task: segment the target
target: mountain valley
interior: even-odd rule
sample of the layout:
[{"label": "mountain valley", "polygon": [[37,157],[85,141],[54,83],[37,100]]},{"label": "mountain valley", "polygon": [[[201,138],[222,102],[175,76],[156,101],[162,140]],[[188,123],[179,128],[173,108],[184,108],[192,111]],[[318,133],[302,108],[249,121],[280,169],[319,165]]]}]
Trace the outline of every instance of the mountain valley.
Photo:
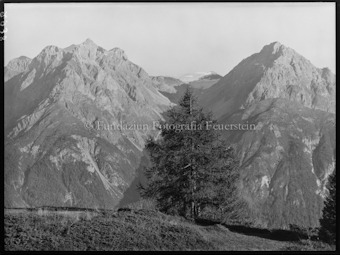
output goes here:
[{"label": "mountain valley", "polygon": [[[51,206],[113,209],[135,200],[136,192],[131,190],[141,174],[138,169],[147,162],[143,151],[145,140],[149,135],[156,137],[159,130],[152,129],[154,122],[160,120],[169,108],[176,105],[186,89],[192,87],[201,106],[213,113],[218,122],[226,126],[236,124],[254,124],[256,130],[221,130],[230,145],[236,147],[242,179],[239,185],[239,195],[247,204],[247,216],[255,225],[270,228],[287,228],[292,224],[301,224],[305,226],[317,226],[327,192],[327,179],[335,168],[335,75],[327,68],[319,69],[295,51],[277,42],[264,46],[262,50],[244,59],[223,77],[214,72],[204,72],[184,75],[178,78],[162,76],[149,76],[143,68],[129,61],[124,51],[118,47],[107,51],[87,38],[85,42],[62,49],[55,46],[47,46],[34,58],[21,57],[11,60],[5,69],[5,208]],[[121,124],[135,123],[148,125],[148,129],[122,130],[108,128]]]}]

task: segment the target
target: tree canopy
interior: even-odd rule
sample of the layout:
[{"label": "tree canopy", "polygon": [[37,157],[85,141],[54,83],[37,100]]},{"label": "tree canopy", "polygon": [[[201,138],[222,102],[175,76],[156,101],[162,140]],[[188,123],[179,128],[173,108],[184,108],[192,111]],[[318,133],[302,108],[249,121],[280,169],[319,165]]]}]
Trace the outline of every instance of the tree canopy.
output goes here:
[{"label": "tree canopy", "polygon": [[238,163],[235,159],[233,148],[228,146],[226,142],[222,137],[220,131],[214,129],[213,125],[217,123],[210,112],[206,113],[197,105],[197,99],[194,95],[192,89],[188,88],[177,105],[167,112],[168,121],[159,122],[160,137],[156,140],[150,137],[146,144],[146,149],[149,153],[151,161],[151,166],[145,169],[145,174],[148,180],[148,184],[140,189],[141,197],[146,198],[151,198],[155,200],[159,209],[163,211],[193,218],[197,218],[205,208],[213,208],[225,211],[231,210],[237,199],[237,190],[236,185],[238,178]]},{"label": "tree canopy", "polygon": [[319,235],[322,240],[327,242],[330,243],[335,243],[336,239],[336,171],[335,168],[332,174],[329,178],[329,193],[324,203],[324,209],[323,207],[322,217],[320,220],[320,228]]}]

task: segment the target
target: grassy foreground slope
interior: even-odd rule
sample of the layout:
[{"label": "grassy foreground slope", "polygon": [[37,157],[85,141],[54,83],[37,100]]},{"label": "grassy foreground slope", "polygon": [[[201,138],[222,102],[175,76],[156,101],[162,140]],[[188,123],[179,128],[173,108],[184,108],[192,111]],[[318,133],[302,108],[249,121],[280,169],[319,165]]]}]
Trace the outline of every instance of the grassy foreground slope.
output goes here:
[{"label": "grassy foreground slope", "polygon": [[95,250],[99,251],[126,250],[246,250],[250,251],[263,250],[288,250],[292,249],[292,243],[279,241],[232,232],[224,226],[217,224],[206,226],[195,224],[179,217],[170,216],[156,211],[143,209],[137,210],[125,209],[117,211],[78,212],[63,212],[26,211],[5,210],[5,251],[30,250]]}]

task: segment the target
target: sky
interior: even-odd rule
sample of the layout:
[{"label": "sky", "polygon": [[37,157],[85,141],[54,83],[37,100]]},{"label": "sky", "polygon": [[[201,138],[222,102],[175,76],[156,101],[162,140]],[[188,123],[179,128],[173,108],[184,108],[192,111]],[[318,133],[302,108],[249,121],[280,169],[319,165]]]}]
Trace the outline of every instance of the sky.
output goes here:
[{"label": "sky", "polygon": [[7,15],[5,26],[7,30],[5,44],[5,66],[13,58],[24,56],[35,58],[47,45],[53,45],[64,48],[73,44],[79,44],[89,38],[95,43],[107,50],[118,47],[124,50],[129,60],[140,66],[150,75],[161,75],[177,77],[185,73],[214,71],[224,76],[243,59],[261,50],[264,46],[276,41],[296,51],[312,62],[318,68],[329,67],[335,74],[335,3],[31,3],[27,4],[19,3],[5,4],[5,11]]}]

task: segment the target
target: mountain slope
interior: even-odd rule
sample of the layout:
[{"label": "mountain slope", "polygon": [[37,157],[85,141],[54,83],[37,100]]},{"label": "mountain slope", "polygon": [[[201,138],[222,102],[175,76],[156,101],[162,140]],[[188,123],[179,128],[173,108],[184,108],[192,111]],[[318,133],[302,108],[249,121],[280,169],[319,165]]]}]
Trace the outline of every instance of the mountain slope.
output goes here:
[{"label": "mountain slope", "polygon": [[321,215],[323,200],[327,194],[327,179],[334,169],[335,165],[335,115],[318,110],[313,110],[293,101],[285,99],[268,99],[255,104],[251,107],[234,115],[223,122],[230,125],[234,123],[247,124],[255,124],[254,130],[237,130],[224,132],[227,140],[237,148],[241,169],[242,176],[240,186],[240,194],[248,203],[250,211],[249,216],[253,222],[266,227],[286,228],[291,224],[307,226],[318,226],[318,220]]},{"label": "mountain slope", "polygon": [[152,77],[152,82],[153,80],[154,85],[158,90],[159,91],[171,93],[176,93],[176,86],[178,86],[184,83],[184,82],[178,79],[172,77],[162,76],[154,76],[156,77]]},{"label": "mountain slope", "polygon": [[[129,61],[123,50],[116,48],[108,51],[98,46],[89,39],[83,43],[63,49],[53,46],[48,46],[36,57],[31,61],[19,59],[12,62],[18,63],[16,73],[5,82],[5,206],[12,207],[43,206],[41,205],[114,208],[122,198],[123,194],[135,177],[141,156],[145,136],[155,134],[156,130],[152,130],[153,121],[161,118],[160,113],[171,105],[170,101],[155,89],[151,79],[142,68]],[[6,67],[5,72],[14,70],[12,64]],[[133,130],[127,130],[134,122]],[[125,123],[130,126],[118,126]],[[142,124],[149,125],[143,129]]]},{"label": "mountain slope", "polygon": [[206,89],[217,83],[217,82],[223,77],[216,73],[212,72],[209,74],[205,75],[201,77],[197,80],[191,81],[190,84],[193,88],[198,89]]},{"label": "mountain slope", "polygon": [[[335,76],[327,69],[317,69],[307,60],[293,50],[278,43],[273,43],[266,46],[259,52],[243,60],[230,72],[213,86],[203,91],[199,99],[200,103],[206,108],[212,110],[222,125],[223,132],[230,144],[236,147],[240,160],[240,165],[242,178],[239,186],[240,196],[247,202],[249,209],[249,216],[253,222],[262,226],[286,228],[291,224],[307,226],[317,226],[323,204],[323,200],[327,192],[326,186],[328,177],[335,167]],[[249,124],[239,128],[235,126],[239,124]]]},{"label": "mountain slope", "polygon": [[[5,207],[54,206],[70,206],[94,208],[115,208],[119,203],[132,200],[122,198],[137,176],[143,164],[141,160],[144,141],[148,134],[155,135],[157,131],[153,129],[153,121],[161,118],[161,114],[180,98],[187,87],[191,85],[199,97],[200,104],[205,108],[212,111],[224,127],[223,133],[231,145],[236,147],[240,160],[241,181],[239,185],[239,194],[248,204],[248,217],[260,226],[287,228],[291,224],[310,226],[318,225],[324,198],[327,194],[327,179],[335,167],[335,76],[327,68],[319,69],[293,50],[276,42],[266,46],[259,52],[243,60],[223,78],[214,80],[217,74],[202,73],[188,84],[170,77],[151,77],[140,67],[129,61],[123,50],[116,48],[108,51],[88,40],[79,45],[72,45],[64,49],[49,45],[33,60],[23,57],[11,61],[5,68]],[[252,124],[255,130],[230,129],[231,125]],[[120,124],[146,124],[148,129],[136,125],[131,129],[118,130]]]},{"label": "mountain slope", "polygon": [[208,88],[217,83],[222,76],[219,75],[214,72],[207,73],[198,73],[198,78],[190,82],[186,83],[181,80],[175,78],[169,77],[157,76],[159,77],[153,77],[154,84],[157,89],[173,103],[177,104],[179,100],[182,96],[185,91],[188,87],[192,88],[195,94],[201,94],[203,90]]}]

